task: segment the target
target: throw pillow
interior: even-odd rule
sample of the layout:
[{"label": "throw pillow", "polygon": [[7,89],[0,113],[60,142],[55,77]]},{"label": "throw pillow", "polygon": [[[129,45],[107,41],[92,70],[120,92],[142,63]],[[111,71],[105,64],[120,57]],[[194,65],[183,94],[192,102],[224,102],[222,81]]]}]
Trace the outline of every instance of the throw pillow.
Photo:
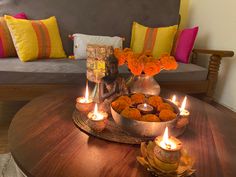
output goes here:
[{"label": "throw pillow", "polygon": [[191,52],[193,48],[194,44],[199,28],[200,27],[195,27],[193,28],[185,29],[178,32],[177,36],[176,37],[176,41],[173,50],[172,55],[175,56],[176,60],[183,63],[189,63],[189,60]]},{"label": "throw pillow", "polygon": [[178,26],[176,25],[167,27],[151,28],[141,25],[136,22],[133,23],[132,31],[131,44],[131,48],[135,53],[139,53],[148,51],[152,53],[154,57],[158,58],[163,54],[170,54],[172,47],[174,39]]},{"label": "throw pillow", "polygon": [[[7,25],[5,20],[4,17],[0,17],[0,58],[13,57],[17,56],[15,48],[11,37],[10,32]],[[27,19],[27,17],[25,13],[20,13],[13,16],[16,18],[23,19]]]},{"label": "throw pillow", "polygon": [[120,48],[122,49],[123,44],[123,40],[121,37],[113,36],[115,37],[103,36],[98,36],[82,34],[76,33],[78,34],[73,34],[74,46],[74,55],[75,59],[86,59],[87,57],[86,51],[87,47],[88,44],[101,45],[111,46],[114,48]]},{"label": "throw pillow", "polygon": [[44,58],[64,58],[66,57],[59,32],[57,21],[55,17],[51,17],[47,19],[43,20],[27,20],[17,19],[13,17],[9,16],[5,16],[5,19],[9,28],[17,53],[21,61],[27,61],[39,59]]}]

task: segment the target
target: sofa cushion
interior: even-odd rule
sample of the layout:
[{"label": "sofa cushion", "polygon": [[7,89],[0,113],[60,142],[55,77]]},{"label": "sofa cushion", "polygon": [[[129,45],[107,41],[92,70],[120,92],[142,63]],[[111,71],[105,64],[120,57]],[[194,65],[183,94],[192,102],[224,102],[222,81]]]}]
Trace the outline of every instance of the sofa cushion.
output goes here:
[{"label": "sofa cushion", "polygon": [[152,28],[144,26],[136,22],[133,22],[131,40],[131,49],[136,53],[141,53],[146,51],[150,51],[155,58],[159,58],[162,54],[170,54],[172,47],[175,35],[178,27],[177,25],[165,27]]},{"label": "sofa cushion", "polygon": [[[86,65],[86,60],[77,60],[61,59],[55,60],[51,59],[39,60],[32,62],[23,63],[17,58],[9,58],[7,59],[0,60],[0,84],[39,84],[43,83],[54,84],[59,84],[63,83],[67,84],[80,83],[85,81]],[[158,81],[190,81],[205,80],[207,76],[207,69],[193,64],[187,64],[179,63],[178,69],[174,71],[163,71],[155,77]],[[119,67],[120,72],[127,78],[130,74],[126,66]]]},{"label": "sofa cushion", "polygon": [[73,34],[74,46],[74,55],[75,59],[83,59],[87,58],[87,48],[88,44],[92,44],[101,45],[111,46],[114,48],[118,48],[122,49],[123,47],[123,41],[121,37],[115,36],[112,37],[108,36],[101,36],[89,35],[77,33],[75,34]]},{"label": "sofa cushion", "polygon": [[29,20],[17,19],[13,17],[5,15],[4,17],[6,21],[12,37],[18,56],[20,60],[25,62],[27,61],[39,59],[44,58],[65,58],[66,56],[63,47],[58,27],[56,18],[53,16],[47,19],[41,20]]}]

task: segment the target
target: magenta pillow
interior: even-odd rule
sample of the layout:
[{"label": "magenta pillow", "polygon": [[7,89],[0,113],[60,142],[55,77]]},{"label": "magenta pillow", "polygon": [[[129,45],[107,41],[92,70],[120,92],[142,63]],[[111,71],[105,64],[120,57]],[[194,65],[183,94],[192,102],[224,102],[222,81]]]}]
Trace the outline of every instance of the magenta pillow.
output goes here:
[{"label": "magenta pillow", "polygon": [[20,12],[22,13],[19,13],[13,16],[14,17],[20,19],[28,19],[25,13],[24,12]]},{"label": "magenta pillow", "polygon": [[173,54],[177,61],[184,63],[189,63],[189,60],[191,52],[193,48],[194,44],[199,28],[200,27],[195,27],[193,28],[185,29],[181,31],[179,31],[174,47]]},{"label": "magenta pillow", "polygon": [[[17,56],[16,50],[12,40],[11,35],[6,22],[4,18],[5,17],[0,17],[0,58],[15,57]],[[22,12],[23,13],[19,13],[13,16],[16,18],[25,19],[27,19],[27,18],[26,14]]]}]

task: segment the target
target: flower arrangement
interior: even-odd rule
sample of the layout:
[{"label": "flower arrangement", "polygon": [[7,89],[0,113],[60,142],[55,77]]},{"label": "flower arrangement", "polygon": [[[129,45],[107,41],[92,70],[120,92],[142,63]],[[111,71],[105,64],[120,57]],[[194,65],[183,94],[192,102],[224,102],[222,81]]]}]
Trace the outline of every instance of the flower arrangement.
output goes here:
[{"label": "flower arrangement", "polygon": [[123,50],[122,50],[118,48],[114,49],[114,54],[115,56],[118,60],[118,65],[120,66],[126,63],[128,67],[132,73],[132,74],[136,75],[140,75],[143,73],[150,76],[153,76],[157,74],[162,70],[175,70],[178,66],[178,65],[174,57],[169,55],[170,54],[164,54],[159,58],[154,58],[151,53],[152,52],[147,51],[143,53],[134,53],[130,48],[126,48]]}]

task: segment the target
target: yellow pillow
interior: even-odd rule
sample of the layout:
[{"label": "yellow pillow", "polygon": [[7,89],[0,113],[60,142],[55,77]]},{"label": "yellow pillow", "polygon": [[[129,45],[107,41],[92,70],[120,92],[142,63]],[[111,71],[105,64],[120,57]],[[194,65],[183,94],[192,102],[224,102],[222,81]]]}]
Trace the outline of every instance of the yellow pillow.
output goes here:
[{"label": "yellow pillow", "polygon": [[172,47],[175,35],[177,31],[178,26],[176,25],[168,27],[152,28],[146,27],[137,23],[138,22],[134,22],[132,27],[131,48],[135,53],[139,53],[147,51],[151,51],[154,57],[160,57],[162,54],[167,53],[165,54],[170,54]]},{"label": "yellow pillow", "polygon": [[21,61],[27,61],[39,59],[44,58],[65,58],[66,56],[63,47],[56,19],[55,17],[51,17],[47,19],[43,20],[29,20],[17,19],[13,17],[5,15],[5,19],[7,23],[9,29],[18,55]]}]

